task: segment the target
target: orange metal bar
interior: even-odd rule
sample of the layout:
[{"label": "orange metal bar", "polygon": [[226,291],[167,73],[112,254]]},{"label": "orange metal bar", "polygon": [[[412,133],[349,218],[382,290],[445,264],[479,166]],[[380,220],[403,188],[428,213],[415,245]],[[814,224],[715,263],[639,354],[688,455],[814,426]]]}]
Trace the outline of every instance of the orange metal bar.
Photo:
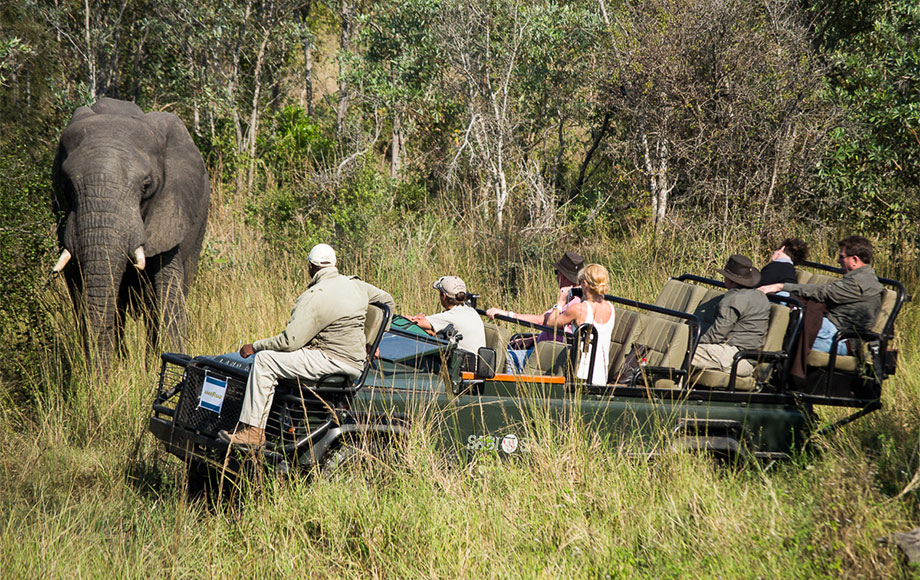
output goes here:
[{"label": "orange metal bar", "polygon": [[[564,384],[566,379],[562,376],[521,375],[509,374],[497,374],[491,379],[485,379],[487,380],[507,382],[514,381],[532,383],[557,384]],[[470,372],[462,372],[460,377],[464,380],[472,380],[476,379],[474,373]]]}]

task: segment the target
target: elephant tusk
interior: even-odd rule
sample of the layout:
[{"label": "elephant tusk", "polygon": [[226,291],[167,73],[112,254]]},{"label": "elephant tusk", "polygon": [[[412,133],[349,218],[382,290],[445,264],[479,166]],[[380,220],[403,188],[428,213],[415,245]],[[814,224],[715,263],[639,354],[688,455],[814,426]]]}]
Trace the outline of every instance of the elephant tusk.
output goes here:
[{"label": "elephant tusk", "polygon": [[64,249],[61,254],[56,264],[53,268],[53,273],[58,273],[62,271],[65,267],[73,255],[66,249]]},{"label": "elephant tusk", "polygon": [[146,261],[143,246],[139,246],[135,251],[135,265],[138,270],[144,270],[146,265]]}]

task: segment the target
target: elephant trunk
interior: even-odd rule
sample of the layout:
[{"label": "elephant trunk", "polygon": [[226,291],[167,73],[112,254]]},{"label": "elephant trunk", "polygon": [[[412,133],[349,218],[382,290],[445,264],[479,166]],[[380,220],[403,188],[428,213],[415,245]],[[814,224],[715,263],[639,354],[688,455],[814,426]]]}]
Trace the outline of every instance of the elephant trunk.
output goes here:
[{"label": "elephant trunk", "polygon": [[95,346],[99,355],[106,359],[114,350],[122,322],[118,302],[119,290],[129,261],[145,262],[143,251],[137,252],[144,244],[144,228],[139,208],[125,200],[136,199],[136,195],[123,187],[115,187],[99,175],[74,184],[79,193],[77,206],[74,210],[73,220],[68,220],[69,235],[65,235],[65,241],[69,240],[80,267],[82,292],[86,310],[87,337],[89,344]]},{"label": "elephant trunk", "polygon": [[82,275],[83,294],[86,310],[87,337],[101,356],[106,356],[114,350],[118,325],[118,295],[121,279],[127,266],[126,255],[109,236],[92,235],[98,232],[87,232],[90,238],[95,240],[83,254],[80,260]]}]

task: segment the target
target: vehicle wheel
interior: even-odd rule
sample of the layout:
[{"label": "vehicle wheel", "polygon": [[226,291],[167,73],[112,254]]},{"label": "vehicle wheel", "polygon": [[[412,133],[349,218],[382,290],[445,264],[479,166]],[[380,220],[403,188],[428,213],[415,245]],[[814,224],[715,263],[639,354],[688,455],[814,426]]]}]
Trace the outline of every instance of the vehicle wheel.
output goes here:
[{"label": "vehicle wheel", "polygon": [[218,497],[228,497],[235,489],[236,469],[229,469],[225,470],[201,461],[191,461],[187,467],[185,479],[185,489],[186,497],[190,500],[197,501],[204,500],[210,505],[217,501]]},{"label": "vehicle wheel", "polygon": [[388,437],[381,435],[370,435],[368,436],[353,436],[343,437],[337,446],[327,454],[322,463],[323,470],[330,474],[345,473],[353,469],[370,466],[376,463],[385,462],[388,455],[393,451]]}]

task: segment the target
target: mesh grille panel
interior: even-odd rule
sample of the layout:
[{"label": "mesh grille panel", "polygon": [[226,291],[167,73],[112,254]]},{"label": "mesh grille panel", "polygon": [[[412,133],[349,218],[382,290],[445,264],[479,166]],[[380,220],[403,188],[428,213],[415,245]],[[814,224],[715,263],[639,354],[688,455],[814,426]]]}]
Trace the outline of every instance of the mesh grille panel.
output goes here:
[{"label": "mesh grille panel", "polygon": [[[185,379],[175,418],[176,424],[216,438],[218,430],[225,429],[232,432],[238,422],[245,394],[246,383],[236,377],[228,377],[223,373],[208,371],[209,376],[228,381],[220,415],[198,405],[205,376],[205,369],[189,365],[185,373]],[[278,386],[266,423],[266,436],[271,441],[281,437],[284,443],[293,443],[297,438],[310,433],[328,421],[331,415],[327,406],[305,391],[306,398],[301,398],[297,387],[282,383]]]},{"label": "mesh grille panel", "polygon": [[227,386],[220,414],[198,406],[205,376],[205,369],[189,365],[185,373],[185,383],[177,409],[176,418],[176,424],[211,436],[216,437],[218,430],[225,429],[232,431],[238,422],[245,393],[245,383],[241,380],[218,373],[208,373],[217,378],[227,380]]}]

